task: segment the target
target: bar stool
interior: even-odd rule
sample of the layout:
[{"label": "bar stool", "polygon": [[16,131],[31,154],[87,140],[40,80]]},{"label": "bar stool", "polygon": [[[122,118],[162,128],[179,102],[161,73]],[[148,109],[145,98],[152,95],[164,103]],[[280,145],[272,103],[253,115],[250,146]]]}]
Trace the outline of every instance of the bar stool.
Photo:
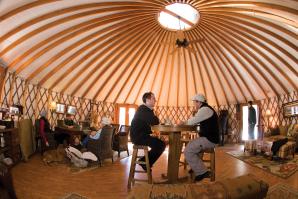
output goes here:
[{"label": "bar stool", "polygon": [[[184,150],[188,143],[192,140],[196,139],[198,136],[197,132],[193,133],[194,132],[187,132],[183,134],[182,135],[182,136],[180,140],[182,144],[182,147],[181,154],[184,154]],[[185,158],[185,156],[183,161],[180,160],[179,162],[179,166],[183,166],[184,169],[186,169],[188,164],[187,163]]]},{"label": "bar stool", "polygon": [[[181,155],[182,154],[184,154],[184,150],[187,145],[191,140],[190,133],[188,132],[184,134],[183,134],[180,140],[182,145]],[[182,162],[180,159],[179,164],[179,166],[183,166],[184,170],[185,169],[187,168],[187,163],[185,157],[184,158]]]},{"label": "bar stool", "polygon": [[[211,149],[206,149],[200,152],[198,155],[203,161],[205,163],[207,163],[207,165],[206,165],[209,170],[211,174],[210,177],[210,181],[215,181],[215,148],[209,148]],[[194,182],[194,179],[195,177],[193,173],[191,173],[191,181]],[[209,159],[204,159],[204,154],[209,154]]]},{"label": "bar stool", "polygon": [[[128,184],[127,186],[129,190],[131,189],[131,185],[134,185],[135,181],[141,181],[146,182],[146,181],[150,184],[152,184],[152,176],[149,162],[148,151],[148,146],[138,145],[134,145],[133,148],[133,153],[131,163],[129,176],[128,180]],[[139,179],[137,179],[134,177],[135,173],[147,173],[147,180]],[[143,150],[144,151],[145,161],[139,161],[136,159],[144,156],[138,156],[138,152],[139,150]],[[146,165],[147,171],[135,170],[136,164],[142,165]]]}]

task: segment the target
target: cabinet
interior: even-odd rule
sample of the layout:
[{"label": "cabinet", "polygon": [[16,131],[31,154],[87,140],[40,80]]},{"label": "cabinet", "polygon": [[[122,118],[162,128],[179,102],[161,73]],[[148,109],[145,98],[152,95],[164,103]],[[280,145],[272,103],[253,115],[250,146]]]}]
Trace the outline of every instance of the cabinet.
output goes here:
[{"label": "cabinet", "polygon": [[14,164],[18,162],[21,158],[20,143],[19,139],[18,130],[17,128],[12,128],[10,129],[6,129],[0,130],[0,134],[3,134],[5,143],[5,145],[4,147],[0,147],[0,153],[3,154],[3,152],[5,157],[10,157],[13,161]]}]

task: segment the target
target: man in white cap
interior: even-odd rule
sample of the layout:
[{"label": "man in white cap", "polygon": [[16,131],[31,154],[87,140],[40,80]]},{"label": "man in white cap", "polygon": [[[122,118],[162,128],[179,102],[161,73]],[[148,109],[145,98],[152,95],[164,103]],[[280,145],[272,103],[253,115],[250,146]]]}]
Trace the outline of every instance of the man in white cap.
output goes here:
[{"label": "man in white cap", "polygon": [[185,122],[184,123],[188,125],[200,125],[200,129],[199,133],[200,137],[196,139],[191,141],[186,147],[184,151],[184,154],[187,162],[190,166],[192,170],[189,172],[194,172],[195,176],[195,181],[199,181],[205,178],[210,177],[210,173],[207,169],[202,160],[199,158],[198,153],[205,149],[214,148],[219,141],[218,117],[216,113],[213,108],[208,105],[206,101],[205,96],[201,94],[196,94],[192,99],[196,110],[196,114]]}]

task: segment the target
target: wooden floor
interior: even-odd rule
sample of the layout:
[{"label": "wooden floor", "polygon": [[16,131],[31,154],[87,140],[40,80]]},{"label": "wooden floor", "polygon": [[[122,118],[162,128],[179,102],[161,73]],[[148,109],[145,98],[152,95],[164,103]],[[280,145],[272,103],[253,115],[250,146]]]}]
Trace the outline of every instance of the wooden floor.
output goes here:
[{"label": "wooden floor", "polygon": [[[127,195],[127,182],[131,157],[127,158],[125,152],[123,152],[122,157],[113,163],[109,160],[105,162],[103,167],[77,173],[72,173],[66,165],[46,166],[42,163],[39,153],[35,155],[26,163],[22,162],[15,166],[12,170],[16,192],[19,199],[59,199],[70,193],[76,193],[87,197],[91,199],[103,198],[108,199],[125,198]],[[289,184],[298,190],[298,172],[291,176],[286,180],[275,176],[247,164],[225,153],[225,151],[229,151],[239,149],[244,146],[235,145],[233,146],[218,147],[216,151],[216,180],[230,178],[250,173],[267,182],[271,186],[277,183],[282,182]],[[153,180],[157,181],[161,180],[161,174],[166,171],[167,163],[167,153],[165,152],[153,168]],[[180,175],[185,175],[186,171],[181,167]],[[115,152],[115,158],[117,156]]]}]

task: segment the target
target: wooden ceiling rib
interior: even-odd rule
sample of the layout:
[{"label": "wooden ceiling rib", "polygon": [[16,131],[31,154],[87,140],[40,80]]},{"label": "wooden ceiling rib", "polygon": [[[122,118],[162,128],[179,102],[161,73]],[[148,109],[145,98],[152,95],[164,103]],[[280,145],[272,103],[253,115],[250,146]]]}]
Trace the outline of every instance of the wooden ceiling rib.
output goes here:
[{"label": "wooden ceiling rib", "polygon": [[[149,60],[150,56],[152,55],[154,51],[157,52],[157,47],[159,42],[164,38],[165,32],[166,31],[158,30],[160,32],[153,36],[155,36],[159,38],[159,40],[153,39],[155,40],[151,39],[149,47],[147,45],[147,50],[148,48],[150,49],[149,53],[147,55],[145,59],[144,57],[146,53],[146,52],[143,47],[142,51],[143,51],[141,56],[138,59],[130,73],[125,81],[122,85],[120,90],[114,99],[114,103],[116,103],[117,102],[120,95],[123,91],[125,86],[128,82],[132,75],[137,69],[140,63],[144,58],[145,60],[142,66],[139,67],[141,68],[137,74],[133,84],[131,85],[133,86],[130,90],[126,95],[124,102],[125,104],[127,100],[127,97],[130,95],[131,91],[137,82],[138,81],[136,81],[141,74],[141,72],[144,72],[145,68],[145,66]],[[122,94],[125,95],[125,93]],[[159,36],[162,35],[164,36]],[[114,88],[113,86],[112,88]],[[123,71],[124,73],[124,70]],[[147,72],[146,73],[147,75]]]},{"label": "wooden ceiling rib", "polygon": [[[136,45],[143,39],[145,39],[145,36],[150,36],[149,32],[150,33],[154,32],[152,30],[148,30],[148,24],[150,27],[150,23],[148,23],[141,32],[140,30],[142,30],[140,28],[138,33],[133,35],[135,37],[131,38],[126,38],[123,42],[125,43],[117,49],[115,49],[118,56],[114,56],[114,57],[104,68],[96,77],[94,81],[90,85],[94,86],[96,85],[95,83],[98,79],[102,78],[101,77],[104,73],[111,65],[117,61],[118,57],[119,55],[119,57],[124,54],[125,54],[124,58],[121,59],[126,60],[127,60],[135,50],[140,46]],[[106,78],[106,79],[97,90],[93,98],[96,100],[101,90],[106,84],[109,79],[110,81],[111,75],[113,75],[119,68],[121,63],[119,63],[118,66],[114,67],[114,69],[110,76]],[[83,96],[85,96],[90,88],[84,92]],[[130,48],[128,52],[125,51],[127,51],[127,47],[129,47]],[[118,51],[121,49],[122,49],[120,52]]]},{"label": "wooden ceiling rib", "polygon": [[[95,68],[87,75],[85,79],[81,80],[81,82],[75,90],[74,88],[74,92],[78,90],[89,77],[96,72],[97,69],[110,59],[116,52],[118,56],[119,56],[126,51],[126,47],[130,47],[128,46],[132,44],[127,41],[133,40],[137,35],[139,35],[147,30],[147,25],[145,24],[141,24],[141,26],[136,26],[135,24],[134,29],[131,29],[130,27],[130,31],[133,32],[132,30],[136,30],[138,27],[139,32],[136,34],[135,35],[131,34],[127,38],[127,35],[125,34],[123,35],[123,39],[121,39],[115,38],[120,42],[114,42],[114,44],[109,46],[101,55],[102,57],[105,53],[108,54],[101,62],[97,64],[97,67],[93,67]],[[107,64],[106,65],[100,74],[104,74],[103,73],[108,67],[110,65],[116,61],[117,60],[117,56],[113,56],[115,57]],[[93,83],[89,85],[85,91],[82,96],[84,97],[95,83],[93,80]],[[99,77],[98,76],[95,80],[95,81],[98,80]],[[116,45],[121,47],[117,48],[116,48]],[[118,52],[121,48],[123,50],[119,52]],[[110,50],[114,47],[115,47],[114,50]],[[100,57],[96,57],[97,60]],[[79,75],[83,74],[81,73],[77,74]],[[122,33],[128,33],[126,32],[122,31],[124,32]]]},{"label": "wooden ceiling rib", "polygon": [[[86,31],[90,28],[95,28],[98,26],[113,22],[114,20],[121,19],[125,16],[129,16],[126,11],[125,13],[121,12],[122,13],[113,14],[109,16],[105,17],[105,19],[101,20],[100,18],[96,18],[85,22],[83,22],[59,32],[44,40],[37,44],[22,55],[14,60],[10,65],[9,63],[9,67],[13,67],[19,62],[27,56],[36,50],[57,39],[62,36],[66,35],[66,38],[71,38],[77,35],[77,33],[82,33]],[[76,29],[81,29],[80,31],[75,34],[71,35],[67,35],[67,34],[72,32],[73,31],[78,30]],[[58,43],[60,43],[64,40],[59,40]],[[138,15],[137,13],[134,14]],[[130,14],[133,15],[133,13]]]},{"label": "wooden ceiling rib", "polygon": [[[108,0],[104,2],[91,0],[63,1],[52,0],[42,0],[25,4],[17,1],[5,1],[5,7],[13,8],[0,16],[0,57],[7,65],[4,71],[12,71],[15,75],[24,77],[27,84],[30,80],[41,86],[62,94],[115,103],[139,103],[144,91],[154,91],[159,106],[189,106],[189,99],[196,93],[203,93],[211,104],[216,106],[228,104],[244,103],[250,100],[258,100],[287,93],[298,90],[297,43],[298,14],[297,10],[298,2],[293,0],[286,1],[270,0],[239,1],[231,0],[122,0]],[[183,33],[189,42],[189,48],[179,48],[175,45],[177,33],[163,28],[157,20],[159,11],[164,11],[176,17],[175,13],[165,10],[165,6],[176,2],[187,3],[197,9],[200,14],[200,21],[196,26],[181,16],[181,20],[194,27]],[[4,82],[0,81],[0,90]]]},{"label": "wooden ceiling rib", "polygon": [[[257,44],[262,45],[262,49],[263,48],[269,49],[268,48],[257,40],[256,40],[252,37],[251,37],[244,32],[240,35],[243,37],[246,37],[246,40],[243,39],[235,34],[236,33],[235,24],[233,27],[231,23],[227,23],[223,21],[222,22],[214,21],[212,20],[211,18],[209,22],[213,24],[221,27],[221,29],[226,31],[235,38],[236,38],[246,45],[247,46],[251,48],[256,52],[261,55],[262,58],[266,59],[270,64],[274,66],[274,68],[278,70],[283,76],[286,80],[287,79],[290,84],[292,84],[293,87],[297,89],[297,85],[295,85],[293,81],[288,78],[287,77],[285,73],[280,69],[278,65],[271,60],[268,56],[253,45],[250,43],[259,43]],[[270,73],[271,77],[275,79],[283,89],[283,90],[285,93],[287,89],[281,80],[275,76],[275,75],[268,66],[265,65],[267,64],[262,63],[263,68],[269,73]],[[256,60],[259,62],[261,62],[258,57],[257,57],[253,54],[255,53],[251,54],[254,58]],[[242,29],[241,27],[237,27],[237,30],[241,30]],[[211,21],[213,21],[213,22],[210,22]]]},{"label": "wooden ceiling rib", "polygon": [[[202,29],[204,29],[210,30],[210,32],[214,37],[218,38],[219,41],[222,42],[225,47],[237,62],[240,63],[243,68],[249,76],[249,78],[254,80],[254,81],[258,87],[266,97],[267,99],[268,97],[268,96],[264,89],[261,85],[260,81],[254,75],[252,71],[253,70],[249,70],[249,66],[243,60],[247,61],[248,63],[253,65],[254,66],[256,65],[248,58],[246,53],[242,52],[244,50],[240,48],[239,48],[230,41],[235,39],[231,37],[224,32],[222,32],[218,29],[216,30],[212,30],[208,27],[203,24],[202,25]],[[221,33],[220,35],[217,31],[220,31]],[[236,55],[235,49],[237,49],[237,53]],[[230,38],[228,39],[225,38]]]},{"label": "wooden ceiling rib", "polygon": [[[82,39],[66,48],[64,50],[60,52],[51,59],[46,63],[42,65],[39,69],[33,72],[28,78],[28,79],[32,79],[33,77],[37,75],[37,73],[43,70],[65,54],[74,49],[78,47],[97,36],[115,28],[114,24],[113,26],[108,27],[95,32]],[[52,44],[50,45],[54,48],[66,39],[67,39],[70,37],[77,36],[78,32],[84,33],[86,31],[90,31],[90,29],[95,28],[96,28],[100,25],[98,24],[93,24],[93,25],[85,27],[79,31],[77,32],[75,32],[59,40]],[[86,46],[79,51],[78,52],[78,53],[82,52],[81,53],[85,51],[89,46],[97,44],[101,40],[104,38],[100,37],[92,42]],[[60,69],[61,65],[59,65],[59,67]],[[120,25],[122,24],[118,24],[118,26]],[[108,35],[105,36],[108,37]],[[67,63],[68,62],[64,63],[67,64]]]},{"label": "wooden ceiling rib", "polygon": [[[226,67],[229,71],[231,76],[233,77],[234,72],[236,73],[238,78],[240,78],[242,85],[243,83],[245,87],[244,89],[240,88],[239,81],[235,80],[235,78],[232,79],[236,82],[236,83],[238,87],[240,92],[242,93],[243,90],[248,91],[250,96],[252,96],[253,101],[254,100],[256,99],[253,95],[252,91],[249,88],[247,83],[240,74],[239,72],[230,59],[226,54],[221,51],[220,52],[221,48],[222,47],[218,44],[218,40],[213,37],[210,37],[210,35],[207,31],[200,31],[204,38],[208,38],[207,42],[208,40],[213,41],[209,43],[211,44],[213,49],[216,49],[215,53],[216,52],[220,53],[222,56],[219,57],[221,57],[223,56],[228,63],[229,65],[233,70],[233,72],[230,71],[232,70],[229,70],[229,67]],[[243,94],[246,102],[247,100],[247,99],[246,95]],[[206,32],[207,32],[209,34],[206,34]]]},{"label": "wooden ceiling rib", "polygon": [[[138,44],[142,46],[136,46],[136,48],[140,48],[135,52],[134,56],[131,57],[129,62],[123,67],[127,68],[123,70],[122,71],[114,83],[109,91],[106,96],[105,96],[103,101],[106,101],[107,99],[114,90],[116,86],[116,83],[120,81],[120,79],[126,74],[124,73],[128,73],[128,75],[126,79],[122,85],[120,90],[114,99],[114,103],[118,98],[120,94],[124,87],[125,86],[127,85],[129,79],[132,75],[132,74],[136,69],[140,63],[140,62],[143,58],[145,54],[145,52],[144,50],[146,46],[146,49],[152,47],[153,39],[152,39],[154,35],[152,35],[156,32],[152,31],[151,31],[147,38],[141,41],[141,37],[139,41],[141,42]],[[132,68],[130,73],[129,74],[128,72],[128,68],[130,68],[135,60],[137,60],[137,62],[135,63],[133,68]],[[121,67],[121,63],[120,63],[114,68],[117,70]],[[159,35],[159,32],[161,32],[160,28],[158,33],[157,31],[157,35]],[[127,53],[128,56],[130,56],[130,53]],[[133,52],[136,49],[132,49]],[[110,74],[115,74],[115,72],[114,72]],[[152,30],[156,30],[157,28],[156,29],[152,29]],[[107,78],[107,80],[109,79],[111,78]],[[149,31],[148,28],[147,31]],[[141,55],[139,54],[142,53]]]},{"label": "wooden ceiling rib", "polygon": [[[94,49],[84,56],[77,62],[67,70],[66,74],[69,74],[76,68],[86,60],[90,57],[97,53],[101,49],[108,46],[108,48],[100,54],[103,56],[109,52],[117,43],[117,41],[119,41],[123,40],[126,36],[127,31],[132,28],[136,28],[138,24],[141,24],[141,22],[137,23],[129,23],[124,25],[120,23],[121,32],[119,33],[118,29],[116,29],[108,34],[109,35],[103,35],[105,36],[98,38],[101,40],[105,40],[103,39],[109,38],[109,39],[100,45],[99,45]],[[97,56],[96,56],[82,68],[76,76],[69,81],[67,85],[74,81],[90,67],[101,57]],[[61,75],[61,79],[60,77],[51,87],[55,86],[58,82],[62,81],[66,76],[65,75]],[[67,88],[67,87],[63,87],[62,92],[64,92]],[[113,35],[115,35],[116,36],[111,38],[109,37]],[[119,24],[118,24],[114,26],[119,26]],[[79,51],[82,52],[82,50]],[[130,20],[132,19],[127,19]]]}]

